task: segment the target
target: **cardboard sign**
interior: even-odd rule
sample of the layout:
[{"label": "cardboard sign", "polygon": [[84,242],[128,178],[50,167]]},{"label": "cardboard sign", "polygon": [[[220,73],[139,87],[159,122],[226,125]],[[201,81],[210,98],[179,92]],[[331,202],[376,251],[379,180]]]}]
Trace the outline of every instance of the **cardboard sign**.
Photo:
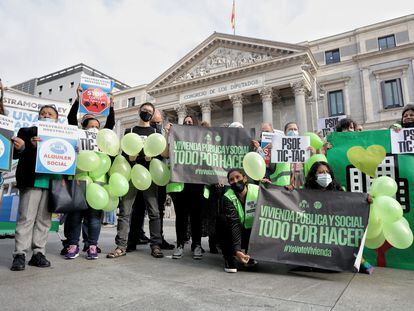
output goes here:
[{"label": "cardboard sign", "polygon": [[338,116],[325,118],[322,118],[318,119],[318,131],[321,132],[324,137],[326,137],[332,132],[334,132],[335,128],[341,119],[347,118],[346,117],[346,115],[342,115]]},{"label": "cardboard sign", "polygon": [[99,151],[96,141],[98,130],[94,130],[90,129],[91,130],[84,130],[80,129],[78,130],[79,140],[79,150],[84,150]]},{"label": "cardboard sign", "polygon": [[113,82],[109,80],[101,78],[86,75],[82,75],[80,84],[82,89],[81,97],[80,100],[79,113],[84,114],[91,114],[109,116],[110,98],[110,93],[113,87]]},{"label": "cardboard sign", "polygon": [[45,122],[37,122],[38,134],[41,140],[38,144],[37,151],[37,155],[35,172],[38,173],[54,174],[73,175],[75,174],[76,166],[76,160],[77,156],[76,149],[78,142],[78,129],[76,126],[68,125],[61,125],[57,123]]},{"label": "cardboard sign", "polygon": [[414,128],[405,128],[398,131],[398,132],[394,130],[390,130],[391,145],[392,151],[393,154],[397,154],[414,153]]},{"label": "cardboard sign", "polygon": [[0,115],[0,171],[11,171],[12,158],[13,144],[11,139],[14,135],[14,120],[11,118],[6,116]]},{"label": "cardboard sign", "polygon": [[274,135],[272,140],[271,163],[304,163],[309,157],[310,151],[308,150],[310,146],[310,138],[307,136],[284,136]]}]

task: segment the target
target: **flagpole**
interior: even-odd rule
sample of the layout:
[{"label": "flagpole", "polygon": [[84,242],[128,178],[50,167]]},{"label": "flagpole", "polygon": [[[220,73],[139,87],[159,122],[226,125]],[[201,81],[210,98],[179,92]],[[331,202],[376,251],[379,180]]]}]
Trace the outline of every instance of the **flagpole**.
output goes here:
[{"label": "flagpole", "polygon": [[236,33],[236,29],[235,12],[235,0],[233,0],[232,7],[231,23],[232,25],[233,31],[233,35],[237,34]]}]

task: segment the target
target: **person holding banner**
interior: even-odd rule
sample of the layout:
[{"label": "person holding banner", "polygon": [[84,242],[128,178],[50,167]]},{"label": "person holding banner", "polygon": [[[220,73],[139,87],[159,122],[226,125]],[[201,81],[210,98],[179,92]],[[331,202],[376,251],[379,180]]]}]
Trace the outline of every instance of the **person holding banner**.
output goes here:
[{"label": "person holding banner", "polygon": [[351,132],[355,131],[356,125],[356,124],[353,120],[348,118],[340,119],[336,127],[336,132]]},{"label": "person holding banner", "polygon": [[[315,162],[311,167],[307,176],[305,184],[305,189],[309,189],[327,191],[344,191],[344,190],[337,181],[330,166],[327,162]],[[360,273],[372,274],[374,270],[373,266],[369,262],[362,258],[360,269]],[[367,199],[368,203],[372,203],[372,198],[368,195]],[[312,270],[312,268],[305,268],[301,267],[300,270]]]},{"label": "person holding banner", "polygon": [[402,113],[401,124],[403,128],[413,128],[414,126],[414,105],[410,104],[408,105],[406,105]]},{"label": "person holding banner", "polygon": [[[45,248],[51,223],[51,214],[48,210],[48,205],[49,185],[50,175],[44,174],[36,174],[35,170],[37,150],[37,143],[41,140],[37,135],[37,126],[26,128],[21,128],[18,133],[17,138],[14,138],[14,158],[18,160],[16,174],[17,188],[19,188],[20,194],[18,213],[18,220],[16,224],[14,260],[11,269],[13,271],[20,271],[25,269],[25,255],[31,247],[33,253],[32,257],[28,263],[29,265],[43,268],[50,266],[50,262],[45,257]],[[42,106],[39,112],[39,122],[58,122],[58,112],[55,106]]]},{"label": "person holding banner", "polygon": [[[160,247],[162,242],[160,222],[160,215],[158,207],[158,188],[153,182],[148,189],[141,191],[142,199],[136,204],[144,205],[149,217],[150,243],[151,249],[151,255],[155,258],[161,258],[164,256]],[[130,228],[130,218],[134,203],[138,191],[135,187],[131,185],[127,194],[122,199],[119,210],[118,218],[117,235],[115,239],[116,247],[113,251],[108,254],[106,258],[116,258],[126,255],[127,241]],[[156,133],[156,129],[150,126],[150,122],[155,112],[155,108],[153,104],[146,102],[141,105],[139,109],[139,118],[138,125],[133,127],[130,131],[139,135],[145,139],[151,134]],[[131,166],[138,164],[142,165],[148,169],[150,159],[142,151],[135,157],[129,156],[128,160]]]},{"label": "person holding banner", "polygon": [[[170,183],[167,187],[167,193],[169,193],[172,198],[176,215],[176,227],[177,245],[172,256],[173,259],[180,259],[183,255],[185,242],[187,241],[187,237],[188,219],[190,219],[191,231],[191,238],[192,242],[191,249],[193,253],[193,259],[198,260],[202,259],[201,237],[202,235],[202,222],[201,217],[202,207],[204,203],[204,199],[203,195],[204,191],[204,185],[200,184],[178,183]],[[189,126],[198,126],[198,121],[194,116],[187,115],[184,119],[183,124]]]},{"label": "person holding banner", "polygon": [[226,234],[221,234],[220,237],[222,240],[221,244],[224,261],[224,272],[233,273],[237,272],[237,265],[235,259],[246,268],[252,268],[257,266],[257,261],[250,257],[247,253],[251,230],[254,220],[255,210],[258,198],[259,186],[254,184],[247,184],[247,177],[243,171],[239,169],[232,169],[228,172],[227,177],[230,187],[224,194],[222,201],[223,208],[226,220]]}]

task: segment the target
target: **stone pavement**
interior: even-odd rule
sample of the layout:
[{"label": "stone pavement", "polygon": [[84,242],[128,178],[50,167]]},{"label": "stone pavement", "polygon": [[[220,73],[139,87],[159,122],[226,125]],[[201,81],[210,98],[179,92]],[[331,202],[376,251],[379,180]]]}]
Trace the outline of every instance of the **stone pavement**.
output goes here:
[{"label": "stone pavement", "polygon": [[[103,253],[97,261],[89,261],[82,257],[70,261],[62,259],[59,255],[61,245],[57,233],[51,233],[49,239],[47,258],[52,262],[52,267],[44,269],[27,266],[26,270],[21,272],[10,272],[11,256],[14,245],[14,240],[0,240],[0,310],[173,310],[365,310],[414,310],[414,272],[394,269],[377,268],[372,276],[348,273],[329,273],[289,272],[290,266],[261,263],[256,272],[239,272],[235,274],[223,273],[223,262],[221,256],[206,253],[202,261],[193,261],[189,248],[182,260],[171,260],[172,251],[165,251],[166,259],[152,259],[148,246],[140,246],[137,251],[117,259],[106,259]],[[115,233],[115,228],[103,228],[99,244],[105,253],[112,249]],[[166,225],[166,236],[168,241],[173,242],[175,237],[173,224],[170,220]]]}]

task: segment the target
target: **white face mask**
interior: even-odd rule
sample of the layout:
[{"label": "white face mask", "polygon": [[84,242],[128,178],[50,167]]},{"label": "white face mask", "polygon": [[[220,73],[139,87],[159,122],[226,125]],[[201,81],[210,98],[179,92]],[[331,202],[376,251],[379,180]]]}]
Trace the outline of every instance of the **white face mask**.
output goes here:
[{"label": "white face mask", "polygon": [[42,117],[38,119],[39,121],[48,122],[57,122],[57,119],[49,118],[42,118]]},{"label": "white face mask", "polygon": [[299,132],[295,130],[290,130],[287,132],[287,136],[298,136],[299,134]]},{"label": "white face mask", "polygon": [[332,181],[331,175],[327,173],[322,173],[324,174],[317,174],[317,179],[316,181],[321,187],[326,188]]}]

